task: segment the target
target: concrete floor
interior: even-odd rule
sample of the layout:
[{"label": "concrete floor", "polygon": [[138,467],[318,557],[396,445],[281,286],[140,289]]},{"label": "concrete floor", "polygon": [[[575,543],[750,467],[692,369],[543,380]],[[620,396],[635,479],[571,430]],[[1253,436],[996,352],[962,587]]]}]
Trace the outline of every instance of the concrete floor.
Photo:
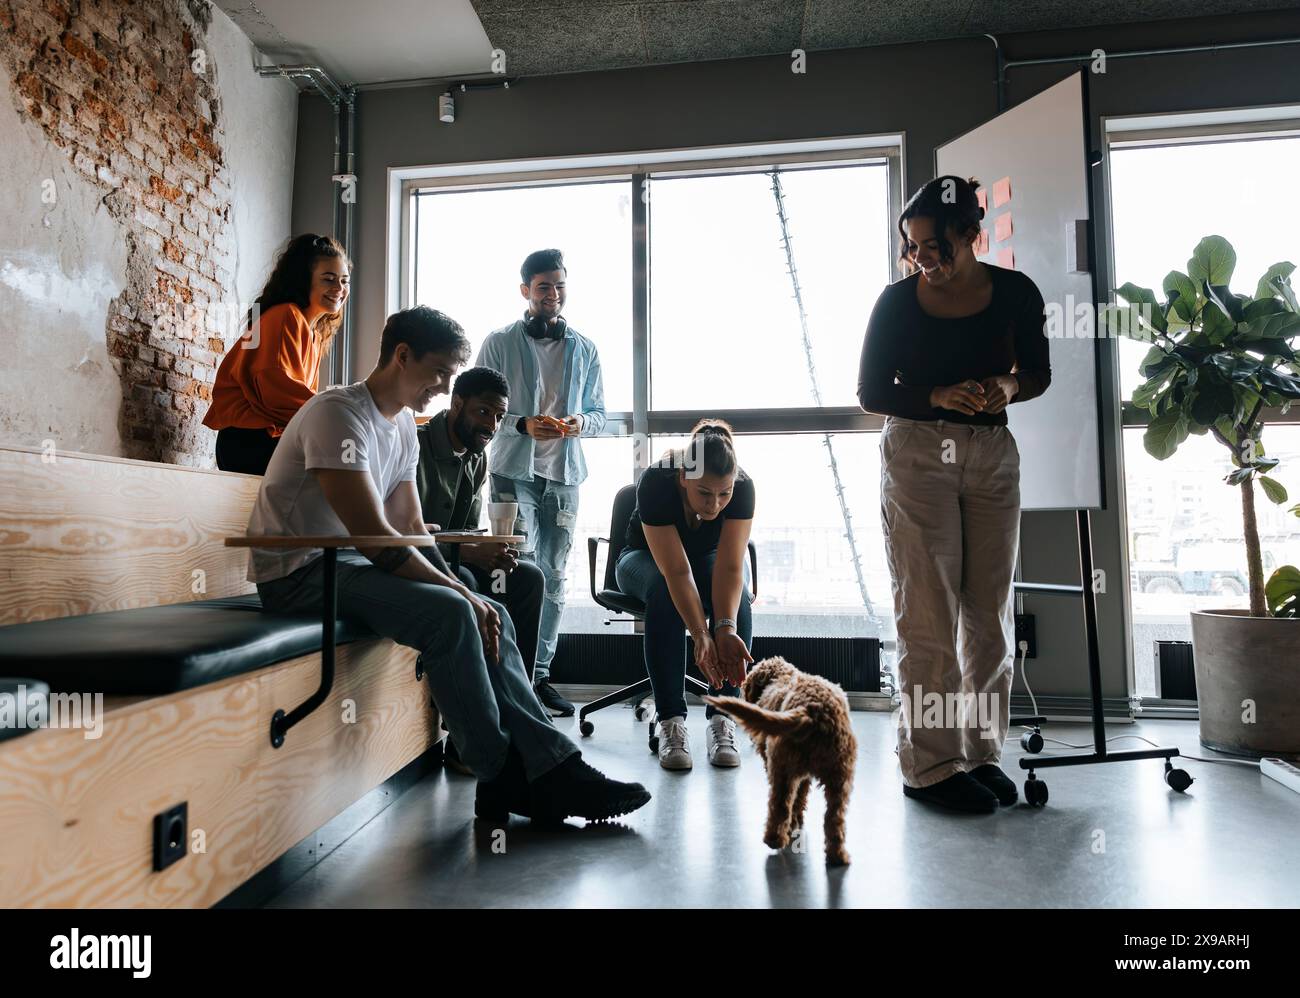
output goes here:
[{"label": "concrete floor", "polygon": [[[740,770],[714,770],[704,757],[704,710],[692,706],[689,722],[696,768],[685,774],[660,770],[628,708],[611,708],[596,715],[596,734],[581,741],[586,759],[613,777],[641,780],[655,796],[647,806],[617,823],[587,825],[576,819],[557,830],[534,829],[525,819],[513,818],[503,832],[474,822],[474,780],[448,771],[436,772],[412,788],[270,903],[269,907],[962,907],[1276,907],[1300,905],[1300,864],[1294,863],[1300,796],[1244,767],[1184,762],[1196,781],[1184,796],[1166,788],[1160,760],[1039,771],[1050,785],[1050,802],[1040,811],[1022,803],[989,816],[958,816],[903,798],[894,749],[894,714],[855,712],[860,758],[848,822],[852,866],[828,869],[822,855],[820,790],[810,796],[806,851],[775,853],[761,843],[767,787],[761,762],[745,738]],[[1112,726],[1109,735],[1138,734],[1201,756],[1195,722],[1166,720]],[[1090,742],[1090,726],[1053,724],[1043,733],[1073,743]],[[1018,738],[1009,743],[1002,767],[1022,785]],[[1126,738],[1112,749],[1145,747]],[[557,722],[577,737],[573,718]],[[1070,751],[1048,744],[1047,753]]]}]

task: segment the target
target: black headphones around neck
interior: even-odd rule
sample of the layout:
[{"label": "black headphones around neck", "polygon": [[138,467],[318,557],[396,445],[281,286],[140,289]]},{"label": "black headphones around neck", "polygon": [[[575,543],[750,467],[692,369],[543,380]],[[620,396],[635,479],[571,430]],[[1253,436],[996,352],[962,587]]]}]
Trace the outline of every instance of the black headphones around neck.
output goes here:
[{"label": "black headphones around neck", "polygon": [[542,315],[534,315],[526,310],[524,314],[525,332],[531,337],[538,340],[547,339],[560,340],[567,334],[567,323],[563,316],[558,316],[554,324],[550,325]]}]

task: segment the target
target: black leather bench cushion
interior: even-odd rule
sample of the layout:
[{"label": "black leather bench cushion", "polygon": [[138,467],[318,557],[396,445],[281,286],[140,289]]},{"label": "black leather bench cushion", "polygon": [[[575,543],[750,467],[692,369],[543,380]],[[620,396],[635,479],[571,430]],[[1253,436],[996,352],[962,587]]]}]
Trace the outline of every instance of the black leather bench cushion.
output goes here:
[{"label": "black leather bench cushion", "polygon": [[[26,676],[47,682],[53,691],[159,695],[197,687],[320,650],[321,626],[319,616],[264,613],[256,594],[157,607],[106,612],[0,627],[0,675]],[[335,633],[339,644],[375,636],[365,627],[339,620]]]}]

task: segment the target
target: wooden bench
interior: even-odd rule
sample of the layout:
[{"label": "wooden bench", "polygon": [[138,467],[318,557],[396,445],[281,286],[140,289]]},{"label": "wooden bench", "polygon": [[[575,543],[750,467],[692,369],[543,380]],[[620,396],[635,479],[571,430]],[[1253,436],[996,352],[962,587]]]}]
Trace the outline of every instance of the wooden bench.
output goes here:
[{"label": "wooden bench", "polygon": [[[101,737],[76,728],[42,728],[0,742],[0,906],[205,906],[215,903],[438,742],[439,724],[424,684],[417,679],[414,651],[365,633],[340,633],[333,687],[321,706],[301,721],[279,750],[267,738],[272,714],[307,700],[321,684],[320,617],[309,617],[315,646],[275,663],[167,693],[167,684],[205,679],[208,658],[197,658],[173,676],[158,650],[148,662],[132,663],[129,648],[98,647],[88,661],[104,662],[96,684],[68,687],[79,663],[32,660],[30,673],[15,652],[0,664],[0,674],[44,680],[56,691],[104,695]],[[257,609],[255,588],[245,580],[247,551],[224,545],[225,538],[244,534],[260,478],[115,458],[4,447],[0,449],[0,648],[30,647],[39,627],[118,640],[143,613],[210,624],[213,609],[239,620],[275,618]],[[187,811],[186,854],[160,872],[154,869],[155,818],[184,803]]]}]

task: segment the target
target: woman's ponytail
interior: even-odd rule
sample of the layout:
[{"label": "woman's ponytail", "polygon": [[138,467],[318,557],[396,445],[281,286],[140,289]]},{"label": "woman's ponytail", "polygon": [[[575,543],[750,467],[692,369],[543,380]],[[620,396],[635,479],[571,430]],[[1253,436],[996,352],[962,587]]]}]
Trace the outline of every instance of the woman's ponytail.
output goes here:
[{"label": "woman's ponytail", "polygon": [[723,477],[733,474],[738,466],[735,450],[732,427],[723,420],[715,418],[705,418],[698,421],[692,431],[691,439],[683,451],[683,465],[689,474],[705,473],[716,476]]}]

